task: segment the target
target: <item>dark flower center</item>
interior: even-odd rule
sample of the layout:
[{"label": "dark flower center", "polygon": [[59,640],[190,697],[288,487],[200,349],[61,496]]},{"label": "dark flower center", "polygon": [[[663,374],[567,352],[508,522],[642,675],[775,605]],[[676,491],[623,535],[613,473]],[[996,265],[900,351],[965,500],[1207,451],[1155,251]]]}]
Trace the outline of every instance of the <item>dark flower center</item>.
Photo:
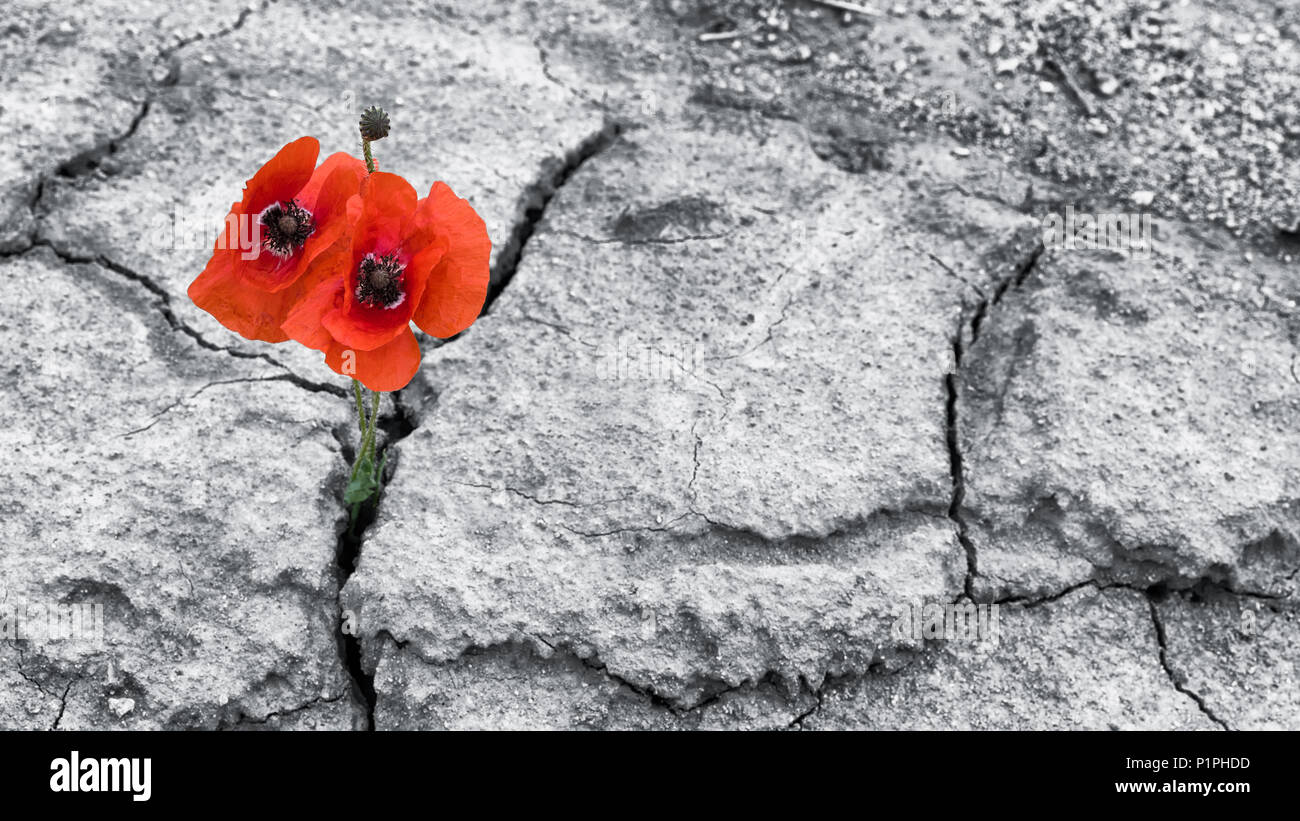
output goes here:
[{"label": "dark flower center", "polygon": [[314,232],[316,227],[311,214],[297,204],[295,198],[285,202],[273,204],[263,212],[260,222],[265,235],[263,241],[264,246],[279,257],[288,257],[304,245],[306,241]]},{"label": "dark flower center", "polygon": [[377,258],[372,254],[365,257],[360,264],[358,271],[358,283],[356,289],[356,296],[358,300],[373,307],[385,308],[397,305],[403,299],[402,280],[405,267],[398,261],[396,252]]}]

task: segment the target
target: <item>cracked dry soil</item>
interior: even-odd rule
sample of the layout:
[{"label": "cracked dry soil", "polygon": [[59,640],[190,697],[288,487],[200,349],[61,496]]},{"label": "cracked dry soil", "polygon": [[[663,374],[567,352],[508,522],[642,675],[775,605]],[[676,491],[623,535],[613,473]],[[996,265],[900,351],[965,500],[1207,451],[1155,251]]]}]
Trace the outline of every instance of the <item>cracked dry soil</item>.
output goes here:
[{"label": "cracked dry soil", "polygon": [[[1193,3],[1154,19],[1143,4],[943,3],[849,20],[814,4],[650,0],[592,4],[257,3],[106,3],[67,11],[20,0],[0,38],[7,162],[0,175],[0,269],[18,287],[0,309],[0,342],[9,353],[3,538],[3,604],[103,604],[102,643],[5,638],[0,725],[9,728],[1295,728],[1300,720],[1296,588],[1300,562],[1300,380],[1296,376],[1299,287],[1285,214],[1293,125],[1285,86],[1299,31],[1293,10],[1263,1],[1215,14]],[[424,187],[441,178],[478,207],[495,242],[485,315],[457,339],[425,342],[425,363],[411,386],[386,398],[380,428],[389,467],[383,496],[350,531],[339,498],[357,438],[344,384],[308,352],[233,337],[184,297],[232,193],[277,146],[310,132],[330,151],[354,149],[355,110],[373,102],[391,111],[394,134],[376,146],[380,164]],[[1137,188],[1157,189],[1158,247],[1149,257],[1043,247],[1041,218],[1062,208],[1130,210]],[[998,642],[915,640],[892,629],[903,608],[951,601],[1000,607]],[[1184,150],[1169,146],[1168,112],[1185,113]]]}]

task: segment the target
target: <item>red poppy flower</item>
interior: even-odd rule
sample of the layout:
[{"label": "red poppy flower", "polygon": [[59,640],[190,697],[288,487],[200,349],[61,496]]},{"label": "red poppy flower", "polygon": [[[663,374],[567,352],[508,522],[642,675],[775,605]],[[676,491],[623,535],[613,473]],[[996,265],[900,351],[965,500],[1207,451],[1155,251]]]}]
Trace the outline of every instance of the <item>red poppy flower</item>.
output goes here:
[{"label": "red poppy flower", "polygon": [[425,333],[442,338],[453,336],[472,324],[482,308],[488,288],[490,243],[484,222],[470,205],[442,182],[434,183],[428,197],[418,200],[415,189],[399,175],[377,172],[365,179],[360,197],[351,202],[349,209],[356,218],[349,252],[317,261],[310,276],[320,282],[290,313],[283,326],[289,337],[326,354],[326,365],[341,374],[355,377],[373,391],[395,391],[407,385],[420,365],[420,349],[409,323],[413,320]]},{"label": "red poppy flower", "polygon": [[288,339],[281,326],[290,309],[320,280],[305,276],[314,263],[330,255],[347,253],[348,200],[357,194],[367,171],[361,161],[344,153],[333,154],[316,168],[320,145],[314,137],[304,137],[286,145],[246,183],[242,201],[234,204],[208,263],[187,291],[191,299],[225,326],[247,338],[279,343]]}]

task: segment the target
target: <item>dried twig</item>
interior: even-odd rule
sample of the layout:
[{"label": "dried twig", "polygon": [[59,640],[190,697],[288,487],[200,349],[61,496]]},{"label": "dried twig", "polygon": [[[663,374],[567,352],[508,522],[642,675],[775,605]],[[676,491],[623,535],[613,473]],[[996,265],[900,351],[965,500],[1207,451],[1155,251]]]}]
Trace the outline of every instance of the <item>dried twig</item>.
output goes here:
[{"label": "dried twig", "polygon": [[[1071,73],[1066,70],[1063,63],[1053,53],[1049,52],[1043,61],[1044,66],[1049,68],[1060,77],[1068,93],[1079,105],[1090,119],[1097,117],[1098,111],[1091,99],[1078,85]],[[1100,112],[1113,122],[1119,121],[1110,110],[1102,107]]]},{"label": "dried twig", "polygon": [[1060,62],[1053,57],[1046,57],[1042,63],[1059,76],[1070,95],[1080,106],[1089,117],[1095,117],[1095,111],[1091,103],[1074,81],[1072,77],[1064,68]]},{"label": "dried twig", "polygon": [[880,12],[874,9],[854,3],[843,0],[810,0],[814,3],[848,12],[865,16],[880,16]]},{"label": "dried twig", "polygon": [[733,30],[721,32],[706,32],[698,35],[698,40],[702,42],[711,42],[729,40],[745,36],[753,31],[751,30]]}]

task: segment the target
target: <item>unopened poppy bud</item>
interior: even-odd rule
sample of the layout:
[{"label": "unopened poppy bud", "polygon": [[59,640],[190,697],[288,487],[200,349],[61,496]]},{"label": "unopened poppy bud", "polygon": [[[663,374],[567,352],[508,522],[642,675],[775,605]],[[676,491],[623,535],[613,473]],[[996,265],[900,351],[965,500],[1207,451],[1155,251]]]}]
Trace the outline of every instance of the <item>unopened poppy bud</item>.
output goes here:
[{"label": "unopened poppy bud", "polygon": [[384,110],[378,107],[373,106],[366,109],[363,113],[360,120],[360,131],[363,138],[368,141],[380,140],[388,135],[390,126],[388,115]]}]

